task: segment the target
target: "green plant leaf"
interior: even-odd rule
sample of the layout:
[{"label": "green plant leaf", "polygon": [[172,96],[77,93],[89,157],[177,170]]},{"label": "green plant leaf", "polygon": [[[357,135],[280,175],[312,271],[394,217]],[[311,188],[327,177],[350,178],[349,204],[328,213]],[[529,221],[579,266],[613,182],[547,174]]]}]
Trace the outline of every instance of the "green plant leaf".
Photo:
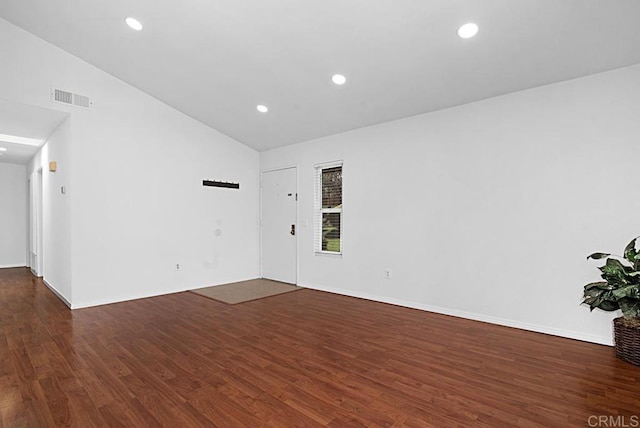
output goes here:
[{"label": "green plant leaf", "polygon": [[593,288],[584,291],[583,298],[587,299],[588,298],[601,296],[606,291],[599,288]]},{"label": "green plant leaf", "polygon": [[625,248],[623,253],[625,258],[626,259],[630,262],[633,263],[636,259],[637,256],[638,258],[638,252],[636,251],[635,246],[637,238],[634,238]]},{"label": "green plant leaf", "polygon": [[595,309],[596,308],[600,308],[604,301],[605,302],[606,301],[604,297],[604,296],[601,295],[594,299],[594,300],[590,305],[591,310]]},{"label": "green plant leaf", "polygon": [[618,301],[612,296],[610,291],[602,290],[596,288],[589,290],[589,293],[594,293],[590,295],[586,295],[582,303],[590,306],[590,312],[597,308],[607,311],[613,311],[619,309]]},{"label": "green plant leaf", "polygon": [[[624,249],[624,257],[613,256],[609,253],[593,253],[586,258],[591,259],[606,259],[604,265],[599,267],[603,281],[592,282],[584,286],[583,299],[582,303],[589,306],[591,311],[597,308],[606,311],[614,311],[620,309],[626,318],[640,317],[640,250],[636,250],[636,244],[640,236],[633,239]],[[627,262],[632,266],[626,266]]]},{"label": "green plant leaf", "polygon": [[599,282],[594,282],[587,284],[584,286],[585,292],[592,289],[596,288],[602,290],[609,290],[615,288],[612,286],[607,282],[605,281],[597,281]]},{"label": "green plant leaf", "polygon": [[604,300],[599,306],[599,308],[605,311],[614,311],[619,309],[620,308],[618,303],[616,302],[608,301]]},{"label": "green plant leaf", "polygon": [[626,268],[619,260],[613,259],[607,259],[605,266],[606,270],[613,273],[626,273]]},{"label": "green plant leaf", "polygon": [[640,286],[636,284],[632,284],[624,287],[619,288],[612,291],[613,296],[617,299],[630,298],[640,300]]},{"label": "green plant leaf", "polygon": [[621,286],[626,285],[629,281],[628,273],[633,272],[633,269],[629,267],[625,267],[619,260],[609,258],[604,266],[599,268],[603,273],[602,278],[608,282],[618,287]]},{"label": "green plant leaf", "polygon": [[621,309],[625,318],[629,318],[640,317],[640,300],[629,298],[624,298],[619,301],[620,310]]}]

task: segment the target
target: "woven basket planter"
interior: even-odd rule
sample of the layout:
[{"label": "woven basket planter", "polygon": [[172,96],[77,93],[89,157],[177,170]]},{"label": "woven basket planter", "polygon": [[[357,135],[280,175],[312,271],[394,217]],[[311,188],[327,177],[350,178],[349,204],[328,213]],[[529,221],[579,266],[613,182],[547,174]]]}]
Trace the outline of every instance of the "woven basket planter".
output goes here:
[{"label": "woven basket planter", "polygon": [[640,366],[640,327],[631,327],[624,325],[622,316],[613,320],[614,324],[615,347],[617,357],[625,361],[635,365]]}]

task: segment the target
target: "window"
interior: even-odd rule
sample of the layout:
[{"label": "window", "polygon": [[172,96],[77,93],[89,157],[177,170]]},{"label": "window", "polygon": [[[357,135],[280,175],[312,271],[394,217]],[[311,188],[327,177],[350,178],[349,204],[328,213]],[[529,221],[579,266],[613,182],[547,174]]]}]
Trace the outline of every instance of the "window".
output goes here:
[{"label": "window", "polygon": [[315,225],[315,251],[320,253],[341,254],[342,250],[342,164],[341,162],[316,166]]}]

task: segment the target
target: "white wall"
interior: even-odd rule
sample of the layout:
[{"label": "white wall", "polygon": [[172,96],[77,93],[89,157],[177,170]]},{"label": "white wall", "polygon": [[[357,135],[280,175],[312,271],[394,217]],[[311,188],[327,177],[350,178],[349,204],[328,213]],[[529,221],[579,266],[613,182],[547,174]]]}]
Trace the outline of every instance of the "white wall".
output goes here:
[{"label": "white wall", "polygon": [[[306,286],[602,343],[612,343],[611,313],[593,312],[579,305],[583,284],[598,279],[598,270],[585,257],[593,251],[621,251],[630,239],[640,234],[640,200],[637,189],[640,152],[640,65],[495,98],[434,113],[404,119],[262,153],[262,170],[297,164],[299,177],[299,285]],[[304,227],[305,221],[312,225],[314,163],[344,159],[344,254],[341,259],[313,255],[313,227]],[[392,279],[384,280],[384,268],[392,269]]]},{"label": "white wall", "polygon": [[[259,156],[257,152],[194,120],[102,71],[62,51],[5,21],[0,20],[0,50],[3,62],[12,67],[0,67],[0,98],[22,103],[66,110],[70,113],[68,167],[71,171],[66,183],[70,215],[69,251],[72,307],[81,307],[179,291],[192,288],[254,278],[259,275],[258,218]],[[92,97],[93,105],[90,111],[63,107],[50,102],[51,85]],[[240,190],[205,188],[201,185],[203,179],[216,179],[241,182]]]},{"label": "white wall", "polygon": [[[29,163],[28,170],[29,176],[42,168],[43,222],[43,279],[52,288],[69,304],[73,301],[72,296],[71,262],[70,258],[71,228],[70,194],[62,193],[62,187],[66,189],[71,178],[70,152],[71,134],[71,119],[66,119],[53,133],[44,145]],[[54,161],[58,164],[56,172],[49,172],[49,161]]]},{"label": "white wall", "polygon": [[26,166],[0,163],[0,268],[15,267],[21,267],[26,266],[27,244],[27,210],[28,204],[27,197],[27,181]]}]

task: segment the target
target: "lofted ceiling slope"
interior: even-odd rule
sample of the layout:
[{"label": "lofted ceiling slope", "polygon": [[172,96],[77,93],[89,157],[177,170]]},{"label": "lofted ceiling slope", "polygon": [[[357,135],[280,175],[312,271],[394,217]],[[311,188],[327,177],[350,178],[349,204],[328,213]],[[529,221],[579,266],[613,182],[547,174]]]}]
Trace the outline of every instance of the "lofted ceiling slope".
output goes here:
[{"label": "lofted ceiling slope", "polygon": [[[640,63],[640,25],[640,0],[425,0],[277,1],[251,0],[217,1],[205,0],[0,0],[0,16],[140,89],[175,108],[257,150],[283,146],[374,124],[454,106],[529,88]],[[456,35],[459,25],[475,21],[481,29],[474,39],[461,39]],[[128,15],[139,19],[145,28],[141,32],[132,31],[123,21]],[[330,81],[334,72],[347,76],[347,84],[338,87]],[[266,105],[270,111],[263,115],[255,110],[258,104]]]}]

